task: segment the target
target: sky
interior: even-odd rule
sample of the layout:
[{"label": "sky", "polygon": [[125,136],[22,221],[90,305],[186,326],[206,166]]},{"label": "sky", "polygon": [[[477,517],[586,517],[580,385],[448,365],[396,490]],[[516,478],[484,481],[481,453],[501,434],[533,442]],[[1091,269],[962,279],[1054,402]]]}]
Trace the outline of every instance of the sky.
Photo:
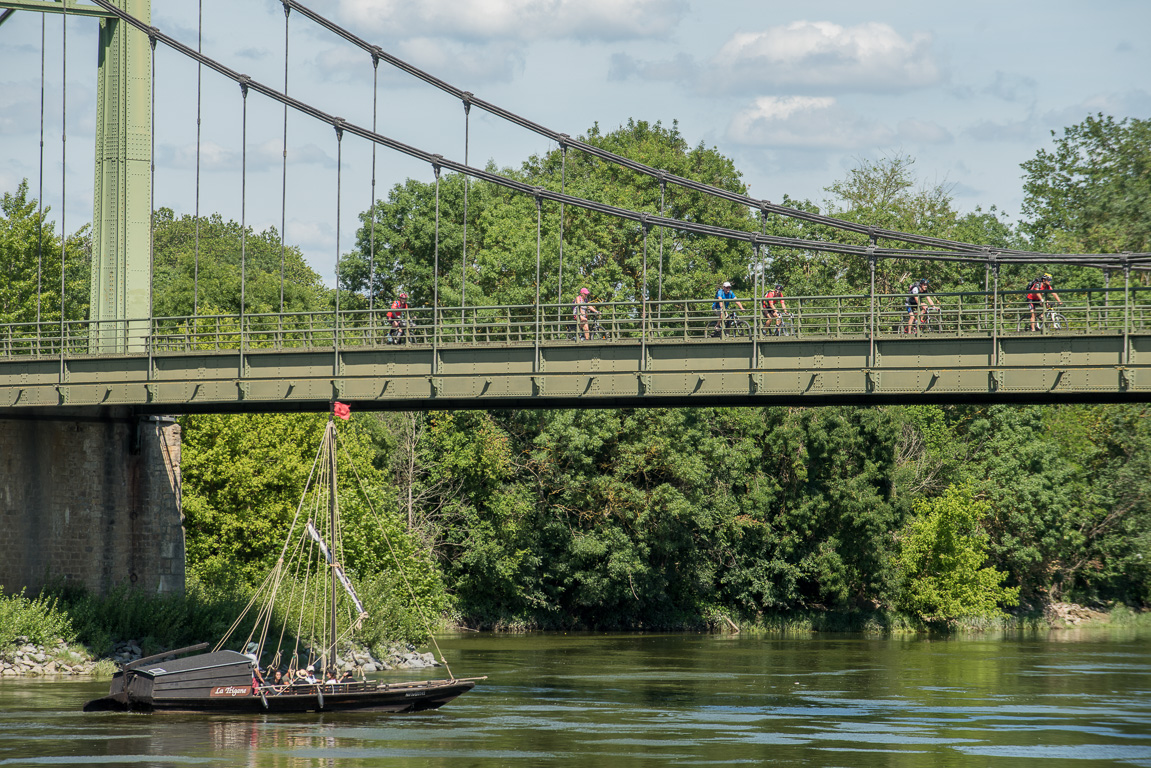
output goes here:
[{"label": "sky", "polygon": [[[562,133],[578,137],[597,123],[605,133],[633,119],[677,125],[688,144],[713,147],[736,163],[752,196],[778,202],[786,195],[824,205],[827,187],[864,161],[909,155],[921,184],[946,184],[961,212],[994,206],[1015,222],[1023,199],[1020,164],[1092,113],[1151,119],[1151,3],[1146,0],[1035,0],[943,2],[812,0],[802,3],[726,0],[314,0],[308,6],[402,59],[481,98]],[[337,252],[350,251],[359,216],[372,202],[372,148],[366,141],[346,135],[338,152],[334,129],[292,112],[288,119],[287,203],[281,206],[284,109],[253,93],[247,101],[246,193],[241,200],[242,102],[238,86],[207,70],[202,72],[199,211],[245,221],[258,230],[280,225],[330,286]],[[40,172],[41,14],[17,11],[0,29],[0,192],[11,192],[24,177],[58,218],[64,184],[69,232],[92,219],[97,21],[73,17],[67,21],[67,59],[64,63],[62,18],[51,14],[45,18],[44,172]],[[474,108],[467,127],[461,102],[382,62],[375,87],[370,56],[293,12],[288,20],[288,93],[351,122],[371,128],[375,96],[377,131],[431,153],[476,166],[514,167],[555,144]],[[279,0],[152,0],[152,25],[195,48],[201,6],[203,53],[278,90],[284,87],[285,16]],[[196,211],[196,63],[160,46],[156,58],[156,204],[187,215]],[[408,177],[433,181],[432,168],[388,150],[376,150],[376,197]],[[62,87],[67,82],[66,172],[61,138]]]}]

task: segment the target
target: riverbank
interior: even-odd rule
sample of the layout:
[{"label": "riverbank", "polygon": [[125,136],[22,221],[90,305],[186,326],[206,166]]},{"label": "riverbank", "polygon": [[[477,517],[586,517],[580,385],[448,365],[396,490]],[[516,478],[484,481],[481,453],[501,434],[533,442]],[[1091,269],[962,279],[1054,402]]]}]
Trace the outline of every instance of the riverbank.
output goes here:
[{"label": "riverbank", "polygon": [[[98,678],[110,678],[120,666],[136,661],[144,656],[139,640],[128,640],[116,644],[110,656],[97,657],[84,646],[59,639],[49,643],[33,643],[28,637],[18,637],[12,647],[0,651],[0,677],[43,677],[86,676]],[[347,649],[336,666],[341,672],[350,671],[356,676],[394,669],[418,669],[441,666],[431,653],[421,653],[414,646],[396,645],[374,649],[359,645]]]}]

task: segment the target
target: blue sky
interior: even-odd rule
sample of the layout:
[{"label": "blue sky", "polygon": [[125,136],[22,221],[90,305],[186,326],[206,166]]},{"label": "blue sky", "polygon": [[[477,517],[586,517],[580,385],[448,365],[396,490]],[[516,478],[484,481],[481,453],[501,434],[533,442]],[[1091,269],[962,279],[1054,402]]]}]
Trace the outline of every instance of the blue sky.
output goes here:
[{"label": "blue sky", "polygon": [[[864,159],[910,154],[922,183],[949,185],[961,211],[994,205],[1016,218],[1022,198],[1020,165],[1065,128],[1096,112],[1122,117],[1151,118],[1151,2],[1140,0],[939,3],[818,1],[804,3],[676,0],[316,0],[309,6],[430,73],[555,130],[578,136],[595,123],[610,131],[632,118],[678,124],[687,141],[715,147],[735,161],[753,195],[778,202],[785,194],[823,204],[826,187]],[[285,230],[330,284],[336,252],[336,142],[332,129],[290,114],[288,129],[288,198]],[[40,16],[20,11],[0,28],[0,190],[9,191],[25,176],[38,188]],[[293,13],[290,19],[289,93],[365,127],[372,124],[372,68],[369,56]],[[161,47],[158,54],[156,203],[186,214],[194,211],[196,65]],[[282,88],[284,76],[284,13],[275,0],[203,0],[203,51],[267,84]],[[464,159],[464,113],[461,103],[381,63],[377,92],[379,132],[446,157]],[[240,218],[241,101],[238,87],[207,71],[203,72],[200,212]],[[76,17],[68,21],[68,230],[91,219],[96,21]],[[280,225],[282,109],[254,95],[249,99],[247,222],[258,228]],[[554,148],[549,142],[473,109],[468,147],[470,164],[518,165],[527,156]],[[61,18],[48,16],[44,199],[58,214],[61,188],[60,147]],[[342,163],[341,250],[349,249],[360,212],[371,202],[371,148],[359,139],[345,138]],[[153,24],[194,47],[197,34],[197,1],[153,0]],[[408,176],[432,180],[430,168],[384,150],[377,150],[377,194]]]}]

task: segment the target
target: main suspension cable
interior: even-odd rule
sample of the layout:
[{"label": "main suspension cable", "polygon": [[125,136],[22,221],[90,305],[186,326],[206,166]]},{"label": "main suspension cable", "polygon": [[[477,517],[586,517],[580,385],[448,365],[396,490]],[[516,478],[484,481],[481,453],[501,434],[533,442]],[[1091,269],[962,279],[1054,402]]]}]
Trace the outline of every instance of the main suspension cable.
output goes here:
[{"label": "main suspension cable", "polygon": [[[984,263],[994,255],[1000,263],[1042,263],[1054,260],[1086,266],[1098,266],[1151,260],[1151,252],[1121,255],[1077,254],[1045,254],[1022,251],[1000,250],[989,252],[985,246],[960,245],[971,249],[957,252],[889,248],[871,250],[868,246],[771,236],[723,227],[650,215],[540,188],[481,169],[469,167],[337,118],[309,104],[281,93],[192,50],[169,36],[156,32],[158,39],[183,54],[197,59],[217,72],[311,117],[334,126],[338,120],[346,131],[417,159],[528,195],[556,202],[565,202],[587,210],[636,222],[646,215],[652,226],[664,226],[691,233],[793,249],[863,256],[873,253],[882,258],[928,259],[961,263]],[[151,28],[106,0],[92,0],[95,4],[142,30]],[[769,212],[775,211],[769,202],[745,199]],[[860,231],[885,238],[885,230],[863,227]],[[283,0],[298,10],[303,7],[292,0]],[[677,183],[678,178],[668,174],[667,181]],[[576,144],[574,140],[564,136],[565,141]]]},{"label": "main suspension cable", "polygon": [[[653,178],[660,179],[697,192],[768,212],[834,228],[875,237],[949,250],[965,251],[981,247],[976,244],[880,228],[776,204],[682,177],[651,167],[548,128],[503,108],[483,100],[396,57],[371,44],[316,12],[294,0],[281,0],[285,5],[294,8],[311,21],[364,50],[371,52],[394,67],[457,98],[465,98],[487,112],[543,137],[562,144],[566,142],[587,154]],[[1005,249],[1000,253],[1013,255],[1033,252]],[[95,0],[98,4],[103,5],[104,0]]]}]

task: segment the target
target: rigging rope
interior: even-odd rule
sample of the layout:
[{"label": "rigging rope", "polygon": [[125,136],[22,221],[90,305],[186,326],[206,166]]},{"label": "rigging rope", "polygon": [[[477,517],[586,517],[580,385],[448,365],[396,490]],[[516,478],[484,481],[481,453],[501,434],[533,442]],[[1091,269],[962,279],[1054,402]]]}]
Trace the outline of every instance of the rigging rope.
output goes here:
[{"label": "rigging rope", "polygon": [[[986,247],[916,236],[918,240],[930,244],[956,245],[968,249],[955,252],[933,250],[875,249],[875,255],[885,258],[927,259],[965,263],[984,263],[993,256],[1001,263],[1044,263],[1057,259],[1063,262],[1095,267],[1121,263],[1122,258],[1139,263],[1151,261],[1151,252],[1124,255],[1076,254],[1045,254],[1004,249],[990,254]],[[344,130],[412,157],[529,195],[557,202],[564,202],[589,210],[627,220],[639,221],[641,213],[539,188],[481,169],[469,167],[344,121]],[[692,233],[794,249],[867,256],[869,247],[766,235],[662,217],[649,217],[650,224]],[[334,125],[336,118],[309,104],[287,96],[192,50],[169,36],[157,32],[157,37],[167,45],[237,82],[245,82],[248,87],[316,119]],[[105,0],[92,0],[95,4],[133,25],[145,30],[150,27]],[[771,212],[779,212],[780,206],[718,190],[723,197]],[[707,186],[668,174],[666,180],[709,195]],[[891,231],[852,224],[851,231],[888,238]],[[840,220],[805,214],[810,221],[836,226]],[[558,133],[563,140],[581,148],[589,146]],[[304,8],[292,0],[283,0],[299,11]],[[381,59],[389,57],[381,52]]]},{"label": "rigging rope", "polygon": [[405,570],[402,565],[381,518],[374,508],[371,499],[365,491],[366,486],[355,464],[348,457],[344,448],[346,458],[356,477],[361,494],[367,504],[369,511],[375,519],[394,562],[397,571],[402,577],[412,602],[424,625],[445,669],[451,679],[455,680],[454,676],[446,659],[431,630],[431,624],[423,609]]}]

